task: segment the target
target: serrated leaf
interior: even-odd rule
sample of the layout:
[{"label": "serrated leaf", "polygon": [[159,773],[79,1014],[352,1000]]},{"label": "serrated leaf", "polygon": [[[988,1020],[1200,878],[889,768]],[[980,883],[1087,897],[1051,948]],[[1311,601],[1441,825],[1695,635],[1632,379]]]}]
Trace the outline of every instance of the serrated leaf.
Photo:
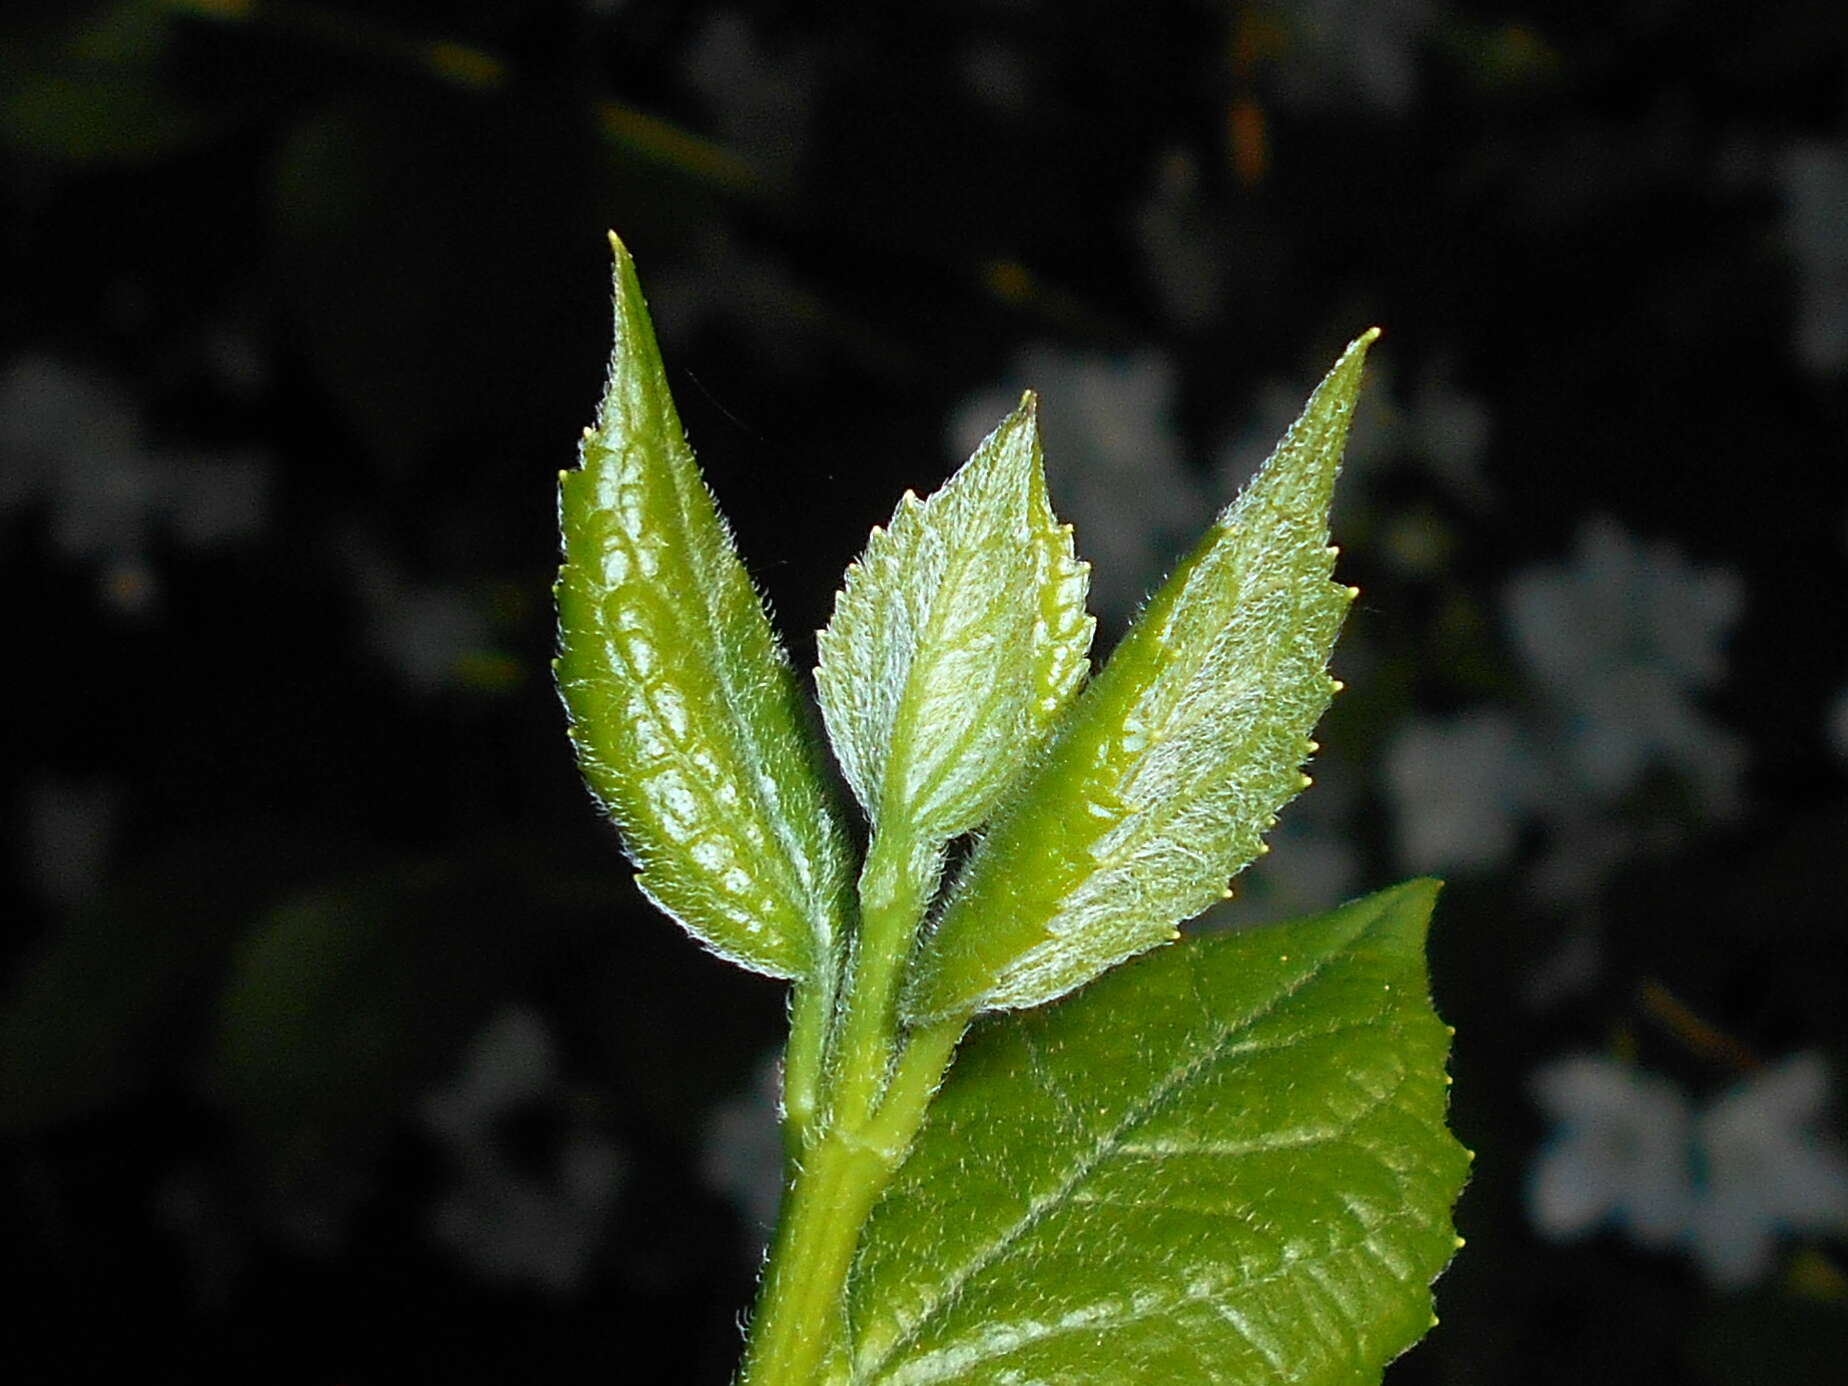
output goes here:
[{"label": "serrated leaf", "polygon": [[1200,938],[1143,959],[1053,1007],[992,1020],[967,1041],[905,1166],[869,1221],[848,1287],[853,1386],[986,1386],[999,1382],[1118,1386],[1124,1383],[1339,1386],[1369,1384],[1433,1322],[1429,1286],[1457,1246],[1448,1212],[1464,1181],[1468,1156],[1445,1129],[1447,1031],[1428,1003],[1422,948],[1437,883],[1417,880],[1316,917],[1249,932]]},{"label": "serrated leaf", "polygon": [[598,422],[584,434],[578,469],[561,475],[559,504],[565,559],[556,588],[561,631],[557,675],[581,769],[594,794],[619,826],[648,896],[716,953],[773,976],[801,977],[828,960],[842,925],[851,879],[847,841],[827,792],[795,678],[685,441],[631,260],[615,237],[615,343]]},{"label": "serrated leaf", "polygon": [[1052,728],[1089,672],[1089,653],[1096,623],[1087,608],[1089,565],[1076,558],[1071,525],[1060,524],[1051,508],[1042,466],[1035,464],[1031,482],[1031,540],[1033,555],[1032,589],[1039,599],[1031,645],[1037,654],[1032,685],[1034,696],[1029,711],[1031,734],[1037,740]]},{"label": "serrated leaf", "polygon": [[1069,530],[1057,525],[1045,495],[1033,398],[1029,395],[940,490],[923,502],[907,492],[887,529],[875,529],[860,560],[850,567],[827,630],[821,633],[817,684],[822,713],[845,775],[875,827],[896,815],[921,837],[942,841],[981,824],[1018,767],[1043,736],[1085,671],[1092,621],[1084,612],[1085,570],[1073,557]]},{"label": "serrated leaf", "polygon": [[1336,686],[1326,673],[1327,659],[1353,592],[1330,581],[1334,552],[1327,544],[1327,512],[1370,333],[1353,344],[1322,383],[1266,465],[1151,600],[1105,668],[1073,704],[1046,753],[1012,792],[967,865],[912,966],[906,1010],[916,1021],[1041,1003],[1077,987],[1120,960],[1175,937],[1175,927],[1222,896],[1227,879],[1255,859],[1278,809],[1308,782],[1299,770],[1310,749],[1308,736]]}]

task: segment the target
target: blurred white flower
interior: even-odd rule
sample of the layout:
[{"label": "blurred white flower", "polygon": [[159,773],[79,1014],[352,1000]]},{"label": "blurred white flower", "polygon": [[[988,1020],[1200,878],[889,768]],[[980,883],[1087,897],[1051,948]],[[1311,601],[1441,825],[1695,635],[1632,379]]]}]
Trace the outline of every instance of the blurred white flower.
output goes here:
[{"label": "blurred white flower", "polygon": [[1199,193],[1200,175],[1196,161],[1185,149],[1166,150],[1156,165],[1151,198],[1134,215],[1134,229],[1150,280],[1165,316],[1184,327],[1198,327],[1216,316],[1224,296],[1228,264],[1213,217],[1203,204]]},{"label": "blurred white flower", "polygon": [[102,884],[124,797],[120,785],[106,780],[81,780],[47,775],[36,780],[26,791],[24,842],[27,872],[41,895],[55,904],[68,907],[89,898]]},{"label": "blurred white flower", "polygon": [[408,689],[421,694],[430,694],[464,683],[462,674],[470,657],[491,648],[490,627],[478,604],[461,590],[441,586],[405,584],[376,594],[369,602],[368,645],[396,671]]},{"label": "blurred white flower", "polygon": [[1172,414],[1176,374],[1170,358],[1150,349],[1125,357],[1087,355],[1038,344],[1020,352],[1008,384],[972,397],[955,411],[948,427],[949,440],[959,463],[1015,406],[1024,387],[1039,393],[1039,421],[1048,462],[1048,482],[1056,511],[1074,526],[1078,552],[1091,563],[1091,604],[1104,626],[1121,630],[1190,539],[1207,525],[1212,507],[1185,466]]},{"label": "blurred white flower", "polygon": [[1489,411],[1481,399],[1457,387],[1450,377],[1447,364],[1440,361],[1428,367],[1420,376],[1404,412],[1405,451],[1461,499],[1480,504],[1489,498],[1489,486],[1480,469],[1487,452],[1491,426]]},{"label": "blurred white flower", "polygon": [[1400,867],[1411,872],[1481,871],[1499,866],[1514,848],[1522,823],[1540,799],[1541,771],[1520,728],[1511,716],[1494,709],[1476,709],[1447,719],[1418,719],[1402,725],[1388,749],[1385,764],[1386,790],[1392,805]]},{"label": "blurred white flower", "polygon": [[257,453],[188,453],[153,448],[146,442],[138,404],[116,383],[45,356],[27,355],[0,374],[0,515],[38,501],[45,507],[53,544],[68,557],[99,566],[103,596],[124,610],[141,610],[154,603],[159,593],[148,555],[162,534],[193,548],[215,547],[253,536],[265,522],[272,466]]},{"label": "blurred white flower", "polygon": [[795,173],[806,143],[819,60],[812,45],[787,42],[761,44],[744,14],[733,9],[710,12],[686,54],[686,77],[713,110],[717,134],[732,147],[749,157],[761,172],[785,178]]},{"label": "blurred white flower", "polygon": [[419,1107],[423,1122],[448,1152],[457,1180],[432,1211],[431,1234],[485,1277],[565,1293],[577,1285],[596,1250],[625,1173],[622,1153],[606,1137],[565,1120],[563,1135],[540,1163],[516,1157],[502,1138],[502,1127],[514,1116],[538,1106],[564,1114],[564,1096],[551,1034],[542,1018],[527,1007],[511,1006],[498,1013],[471,1045],[460,1073],[449,1083],[428,1093]]},{"label": "blurred white flower", "polygon": [[1811,142],[1796,143],[1785,151],[1778,167],[1785,203],[1784,236],[1799,279],[1796,340],[1797,357],[1808,370],[1830,374],[1848,363],[1848,143]]},{"label": "blurred white flower", "polygon": [[1747,1079],[1715,1102],[1698,1117],[1697,1148],[1704,1165],[1701,1196],[1693,1207],[1688,1243],[1711,1280],[1725,1287],[1741,1286],[1760,1279],[1771,1266],[1778,1233],[1827,1234],[1848,1230],[1848,1160],[1820,1140],[1814,1129],[1828,1103],[1829,1077],[1822,1058],[1814,1053],[1794,1056]]},{"label": "blurred white flower", "polygon": [[[664,340],[684,343],[716,321],[735,329],[766,362],[782,372],[805,369],[813,362],[813,339],[808,333],[818,318],[815,300],[779,258],[756,248],[723,222],[705,221],[689,227],[681,237],[681,256],[651,274],[649,306]],[[791,334],[792,325],[805,330]]]},{"label": "blurred white flower", "polygon": [[1554,1062],[1536,1072],[1533,1095],[1558,1128],[1534,1163],[1529,1188],[1530,1214],[1538,1231],[1553,1239],[1583,1236],[1609,1221],[1625,1227],[1638,1242],[1650,1247],[1670,1247],[1686,1234],[1695,1193],[1688,1157],[1693,1120],[1685,1096],[1671,1081],[1598,1056],[1581,1056]]},{"label": "blurred white flower", "polygon": [[713,1106],[706,1119],[698,1172],[706,1186],[734,1201],[744,1216],[748,1255],[755,1262],[769,1239],[781,1200],[784,1175],[784,1151],[781,1127],[781,1055],[773,1050],[762,1057],[747,1088]]},{"label": "blurred white flower", "polygon": [[411,693],[426,696],[459,689],[493,690],[507,686],[518,677],[498,648],[491,619],[481,596],[458,586],[412,580],[363,535],[350,533],[341,544],[364,612],[364,641],[369,650]]},{"label": "blurred white flower", "polygon": [[1802,1053],[1756,1073],[1699,1111],[1673,1082],[1606,1058],[1583,1055],[1546,1065],[1534,1075],[1533,1094],[1557,1128],[1534,1162],[1529,1181],[1529,1215],[1543,1236],[1573,1239],[1613,1222],[1646,1248],[1687,1250],[1713,1285],[1732,1290],[1758,1281],[1770,1270],[1780,1234],[1834,1234],[1848,1229],[1848,1160],[1814,1130],[1828,1097],[1828,1074],[1820,1057]]},{"label": "blurred white flower", "polygon": [[1672,544],[1639,542],[1608,517],[1586,522],[1570,563],[1540,567],[1516,577],[1505,594],[1506,612],[1518,654],[1551,703],[1563,737],[1566,767],[1575,786],[1600,803],[1618,800],[1652,767],[1674,770],[1697,791],[1709,812],[1720,817],[1734,810],[1745,757],[1742,741],[1708,719],[1695,697],[1719,683],[1723,673],[1722,645],[1743,604],[1743,585],[1732,569],[1693,565]]}]

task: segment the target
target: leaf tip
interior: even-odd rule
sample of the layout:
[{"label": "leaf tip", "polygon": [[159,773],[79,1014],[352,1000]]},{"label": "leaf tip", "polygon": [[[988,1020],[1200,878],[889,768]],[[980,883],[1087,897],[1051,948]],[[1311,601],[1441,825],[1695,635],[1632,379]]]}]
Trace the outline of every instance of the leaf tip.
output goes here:
[{"label": "leaf tip", "polygon": [[1392,888],[1392,892],[1434,901],[1445,886],[1445,882],[1439,878],[1430,876],[1422,876],[1409,879]]}]

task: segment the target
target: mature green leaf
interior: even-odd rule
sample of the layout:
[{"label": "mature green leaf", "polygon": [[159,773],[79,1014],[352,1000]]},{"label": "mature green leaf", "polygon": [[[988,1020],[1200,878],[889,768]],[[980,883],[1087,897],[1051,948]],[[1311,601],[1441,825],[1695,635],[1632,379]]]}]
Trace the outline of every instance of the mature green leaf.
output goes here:
[{"label": "mature green leaf", "polygon": [[912,968],[907,1010],[914,1019],[934,1019],[982,1009],[1031,1006],[1065,993],[1125,957],[1176,937],[1175,926],[1223,895],[1226,879],[1253,860],[1278,809],[1307,783],[1299,768],[1311,749],[1308,736],[1335,688],[1325,664],[1353,592],[1330,581],[1334,552],[1327,544],[1327,513],[1370,333],[1355,342],[1327,376],[1266,465],[1156,594],[1097,679],[1077,698],[1047,751],[1010,796],[973,855]]},{"label": "mature green leaf", "polygon": [[817,686],[824,718],[846,776],[875,827],[896,816],[922,837],[945,840],[978,825],[1083,676],[1093,621],[1084,613],[1085,570],[1073,557],[1069,529],[1056,524],[1045,494],[1033,397],[1029,394],[950,480],[925,502],[906,492],[888,529],[875,528],[862,558],[850,567],[829,626],[821,635]]},{"label": "mature green leaf", "polygon": [[868,1224],[849,1285],[854,1386],[989,1386],[993,1383],[1187,1383],[1361,1386],[1433,1323],[1429,1286],[1457,1246],[1448,1212],[1464,1181],[1468,1156],[1445,1130],[1447,1032],[1428,1003],[1422,948],[1437,884],[1418,880],[1315,917],[1239,934],[1202,937],[1139,961],[1056,1006],[990,1021],[967,1042],[905,1166]]},{"label": "mature green leaf", "polygon": [[560,512],[565,558],[556,589],[560,621],[559,686],[572,720],[571,736],[587,783],[620,827],[649,897],[721,956],[776,976],[805,976],[829,959],[844,916],[851,874],[845,837],[825,787],[797,683],[684,438],[630,256],[615,238],[615,345],[597,425],[585,431],[579,469],[561,475]]}]

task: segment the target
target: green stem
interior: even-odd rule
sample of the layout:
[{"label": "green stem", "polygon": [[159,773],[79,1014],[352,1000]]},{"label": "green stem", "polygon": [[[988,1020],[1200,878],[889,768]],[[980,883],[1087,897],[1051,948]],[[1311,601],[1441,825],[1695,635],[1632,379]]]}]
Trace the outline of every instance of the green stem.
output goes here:
[{"label": "green stem", "polygon": [[909,1150],[966,1022],[939,1024],[905,1036],[898,1019],[898,993],[905,965],[942,866],[940,847],[901,829],[875,832],[859,879],[860,922],[846,974],[838,989],[828,975],[798,985],[792,1000],[790,1045],[785,1066],[786,1147],[792,1173],[736,1386],[835,1386],[848,1371],[844,1333],[846,1281],[865,1222]]},{"label": "green stem", "polygon": [[826,1080],[827,1044],[835,1016],[836,976],[832,960],[828,960],[812,977],[798,980],[794,985],[790,1005],[790,1035],[785,1054],[783,1084],[784,1136],[787,1155],[792,1162],[799,1161],[804,1153],[818,1138]]},{"label": "green stem", "polygon": [[785,1200],[737,1386],[831,1386],[845,1379],[844,1341],[846,1280],[868,1216],[906,1156],[967,1023],[962,1017],[911,1033],[876,1112],[866,1122],[830,1129],[799,1164]]},{"label": "green stem", "polygon": [[821,1366],[839,1339],[846,1278],[865,1218],[891,1175],[872,1151],[855,1147],[830,1134],[812,1148],[787,1192],[736,1386],[819,1386]]},{"label": "green stem", "polygon": [[911,1032],[880,1107],[865,1129],[865,1143],[891,1159],[895,1170],[907,1155],[931,1101],[942,1082],[969,1021],[961,1016]]},{"label": "green stem", "polygon": [[918,840],[913,834],[894,828],[875,832],[860,876],[861,922],[848,978],[845,1011],[836,1048],[837,1089],[831,1104],[830,1121],[853,1128],[870,1117],[896,1058],[898,984],[942,864],[937,844]]}]

